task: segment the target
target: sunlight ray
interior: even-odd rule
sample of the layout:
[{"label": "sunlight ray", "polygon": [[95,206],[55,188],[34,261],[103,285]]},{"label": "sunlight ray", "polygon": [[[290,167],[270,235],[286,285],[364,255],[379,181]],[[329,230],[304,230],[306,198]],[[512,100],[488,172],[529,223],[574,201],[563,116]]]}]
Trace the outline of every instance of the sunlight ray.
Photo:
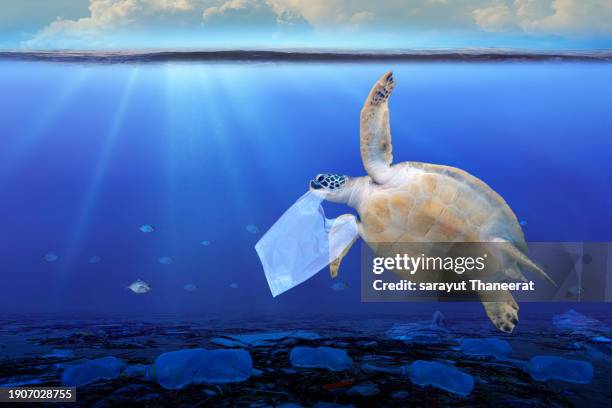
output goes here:
[{"label": "sunlight ray", "polygon": [[80,242],[83,234],[87,227],[92,214],[95,208],[96,204],[111,156],[125,118],[126,110],[130,100],[135,81],[138,75],[138,68],[133,68],[130,72],[121,96],[118,102],[116,111],[111,120],[109,128],[101,149],[95,168],[76,218],[75,228],[69,238],[66,253],[66,267],[69,268],[78,255]]},{"label": "sunlight ray", "polygon": [[36,145],[36,143],[45,133],[49,129],[53,129],[52,122],[57,119],[60,115],[70,104],[90,75],[89,70],[79,70],[71,79],[53,99],[46,104],[45,108],[38,112],[32,117],[32,121],[28,123],[27,128],[22,131],[18,140],[15,141],[13,145],[0,152],[2,156],[0,159],[0,175],[7,175],[11,173],[31,147]]}]

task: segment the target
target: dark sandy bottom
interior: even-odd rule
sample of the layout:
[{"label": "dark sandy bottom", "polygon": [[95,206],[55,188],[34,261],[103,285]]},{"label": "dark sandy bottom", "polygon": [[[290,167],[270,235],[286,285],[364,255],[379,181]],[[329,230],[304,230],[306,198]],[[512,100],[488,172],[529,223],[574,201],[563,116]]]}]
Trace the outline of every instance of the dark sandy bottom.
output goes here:
[{"label": "dark sandy bottom", "polygon": [[[297,330],[319,333],[320,339],[309,340],[292,337],[262,341],[244,347],[250,352],[256,373],[242,383],[192,385],[180,390],[164,389],[155,381],[139,376],[121,376],[116,379],[95,382],[77,389],[77,403],[62,404],[69,407],[144,406],[195,407],[200,406],[276,406],[288,403],[309,406],[324,403],[359,406],[589,406],[609,406],[612,399],[612,350],[609,343],[593,340],[602,333],[593,329],[561,330],[553,325],[549,315],[541,318],[522,319],[517,331],[511,335],[495,332],[487,322],[467,318],[446,322],[443,331],[430,330],[429,317],[422,316],[422,327],[412,326],[408,341],[390,339],[389,330],[396,322],[407,323],[405,317],[375,319],[359,317],[291,319],[251,319],[247,321],[216,319],[178,319],[169,317],[143,320],[131,319],[91,319],[43,320],[39,318],[3,319],[0,323],[0,384],[43,386],[59,386],[64,369],[87,359],[112,356],[125,360],[127,365],[152,364],[160,353],[187,348],[224,348],[210,339],[243,333]],[[474,388],[468,396],[460,396],[437,388],[417,386],[397,369],[416,360],[440,361],[473,376]],[[527,361],[535,355],[553,355],[590,362],[594,368],[593,380],[587,385],[556,380],[538,381],[532,379],[526,368]],[[353,361],[352,369],[336,371],[319,368],[292,367],[288,353],[295,346],[327,346],[346,350]],[[457,349],[460,338],[500,338],[510,343],[512,350],[506,358],[470,356]],[[365,396],[349,391],[354,385],[375,385],[373,395]],[[66,356],[42,357],[58,350],[67,350]],[[596,330],[607,330],[607,322]],[[63,405],[58,403],[49,403],[44,406]]]}]

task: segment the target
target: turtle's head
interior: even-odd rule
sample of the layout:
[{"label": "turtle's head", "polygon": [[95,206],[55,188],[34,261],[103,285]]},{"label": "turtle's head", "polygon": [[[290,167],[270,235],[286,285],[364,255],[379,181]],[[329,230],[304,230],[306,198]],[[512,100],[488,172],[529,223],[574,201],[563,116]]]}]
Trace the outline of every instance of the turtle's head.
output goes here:
[{"label": "turtle's head", "polygon": [[319,174],[309,182],[309,187],[310,191],[314,191],[326,200],[341,203],[345,203],[348,201],[350,194],[350,179],[348,176],[336,174]]}]

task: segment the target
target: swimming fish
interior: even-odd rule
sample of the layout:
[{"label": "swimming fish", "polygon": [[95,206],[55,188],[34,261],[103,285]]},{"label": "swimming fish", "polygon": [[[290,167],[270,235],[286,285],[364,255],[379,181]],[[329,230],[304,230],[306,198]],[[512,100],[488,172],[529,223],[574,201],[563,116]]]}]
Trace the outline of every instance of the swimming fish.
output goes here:
[{"label": "swimming fish", "polygon": [[163,256],[158,259],[159,263],[166,265],[169,265],[173,263],[174,262],[173,258],[172,258],[168,256]]},{"label": "swimming fish", "polygon": [[154,227],[148,224],[144,224],[139,227],[139,230],[144,233],[150,233],[154,231],[155,230]]},{"label": "swimming fish", "polygon": [[197,290],[197,286],[194,284],[191,283],[184,285],[184,290],[191,292],[193,292]]},{"label": "swimming fish", "polygon": [[46,262],[54,262],[58,260],[59,258],[59,256],[52,252],[45,254],[43,258]]},{"label": "swimming fish", "polygon": [[96,264],[100,262],[101,262],[101,257],[97,256],[91,256],[88,260],[89,263],[92,264]]},{"label": "swimming fish", "polygon": [[331,289],[335,291],[342,291],[348,288],[348,284],[346,282],[338,281],[331,285]]},{"label": "swimming fish", "polygon": [[150,285],[140,279],[137,279],[137,280],[127,287],[129,289],[135,293],[138,294],[143,294],[148,292],[152,289]]},{"label": "swimming fish", "polygon": [[250,224],[245,227],[248,232],[254,234],[256,234],[260,232],[259,227],[253,224]]}]

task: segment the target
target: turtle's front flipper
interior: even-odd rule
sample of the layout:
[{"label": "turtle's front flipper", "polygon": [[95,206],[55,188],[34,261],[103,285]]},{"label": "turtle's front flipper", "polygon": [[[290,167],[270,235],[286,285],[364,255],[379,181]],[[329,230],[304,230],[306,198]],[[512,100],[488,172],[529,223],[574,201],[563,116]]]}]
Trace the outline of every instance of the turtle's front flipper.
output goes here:
[{"label": "turtle's front flipper", "polygon": [[[518,322],[518,312],[519,308],[517,304],[509,291],[499,291],[497,297],[499,296],[499,301],[483,301],[482,303],[485,309],[487,315],[494,325],[500,330],[509,333],[511,333]],[[481,298],[486,298],[487,295],[482,294]]]},{"label": "turtle's front flipper", "polygon": [[[356,220],[354,215],[349,214],[345,214],[336,218],[329,231],[330,259],[330,274],[333,279],[337,277],[339,268],[342,260],[356,241],[359,236],[359,224]],[[354,221],[357,226],[357,231],[342,250],[338,256],[338,241],[346,242],[347,231],[346,226]]]},{"label": "turtle's front flipper", "polygon": [[392,150],[389,117],[388,100],[391,93],[395,86],[395,81],[391,71],[381,77],[373,86],[363,106],[360,116],[360,146],[362,161],[365,168],[368,174],[376,183],[384,184],[390,175],[390,166],[392,162]]}]

